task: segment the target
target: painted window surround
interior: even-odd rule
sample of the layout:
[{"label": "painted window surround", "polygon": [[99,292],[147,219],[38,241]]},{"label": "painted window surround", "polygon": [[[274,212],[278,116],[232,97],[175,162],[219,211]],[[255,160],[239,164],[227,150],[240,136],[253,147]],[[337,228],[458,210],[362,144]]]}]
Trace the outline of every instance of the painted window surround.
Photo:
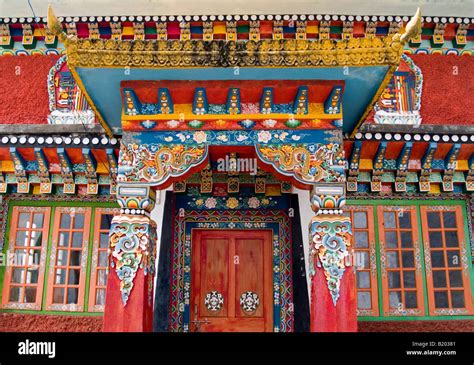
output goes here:
[{"label": "painted window surround", "polygon": [[378,222],[382,219],[377,215],[377,207],[384,206],[411,206],[415,208],[416,212],[416,219],[415,223],[418,227],[422,227],[421,207],[425,206],[429,207],[438,206],[457,206],[461,207],[463,222],[462,230],[464,234],[469,271],[471,296],[474,298],[474,272],[472,264],[471,249],[469,246],[470,236],[468,221],[468,213],[467,209],[468,199],[454,198],[452,200],[438,199],[415,199],[411,200],[399,199],[378,199],[374,197],[370,199],[366,197],[360,199],[349,197],[346,205],[353,206],[368,206],[373,208],[374,231],[377,263],[377,272],[378,278],[377,282],[378,290],[378,315],[374,316],[358,316],[358,321],[385,321],[444,320],[474,320],[474,315],[430,315],[429,306],[429,297],[425,267],[424,254],[425,250],[423,246],[423,230],[420,228],[418,233],[422,259],[422,288],[424,301],[424,314],[419,316],[390,316],[384,315],[383,298],[382,277],[380,267],[381,256],[380,253],[380,230]]},{"label": "painted window surround", "polygon": [[[101,307],[93,308],[90,296],[92,292],[94,285],[92,285],[94,260],[93,257],[94,250],[96,250],[94,225],[98,212],[103,212],[107,208],[113,208],[118,209],[118,204],[111,202],[90,202],[68,201],[55,201],[15,200],[10,200],[8,206],[7,228],[5,234],[5,243],[2,252],[4,253],[8,252],[10,235],[10,224],[14,207],[18,206],[39,207],[51,207],[51,212],[49,226],[49,232],[46,244],[47,251],[45,268],[51,268],[52,263],[50,261],[53,244],[54,221],[57,208],[62,207],[76,207],[91,208],[91,223],[88,232],[87,263],[85,269],[85,287],[83,311],[46,310],[46,306],[48,298],[48,290],[50,278],[46,269],[45,272],[41,300],[42,305],[40,310],[23,309],[14,309],[0,308],[0,312],[9,313],[51,314],[56,315],[103,316]],[[6,270],[4,266],[0,266],[0,301],[1,303]]]}]

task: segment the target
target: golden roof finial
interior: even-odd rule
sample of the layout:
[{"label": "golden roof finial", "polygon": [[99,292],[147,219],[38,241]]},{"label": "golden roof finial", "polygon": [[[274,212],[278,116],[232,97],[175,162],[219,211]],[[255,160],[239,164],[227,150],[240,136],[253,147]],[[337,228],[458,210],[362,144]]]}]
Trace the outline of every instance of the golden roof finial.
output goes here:
[{"label": "golden roof finial", "polygon": [[47,18],[47,26],[50,31],[55,35],[58,36],[58,39],[63,42],[65,41],[67,37],[63,30],[62,25],[59,21],[54,13],[52,6],[49,3],[48,7]]},{"label": "golden roof finial", "polygon": [[401,43],[407,43],[411,38],[416,37],[420,34],[421,34],[421,12],[419,6],[415,14],[406,25],[404,33],[401,35],[400,40]]}]

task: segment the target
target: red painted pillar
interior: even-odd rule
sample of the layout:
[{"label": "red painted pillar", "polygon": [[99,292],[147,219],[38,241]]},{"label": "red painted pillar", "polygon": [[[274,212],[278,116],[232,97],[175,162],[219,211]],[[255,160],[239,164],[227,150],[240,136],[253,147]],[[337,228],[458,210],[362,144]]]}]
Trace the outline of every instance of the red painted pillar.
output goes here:
[{"label": "red painted pillar", "polygon": [[149,287],[153,288],[153,275],[144,275],[144,269],[139,268],[134,281],[133,294],[129,298],[126,305],[123,305],[120,288],[120,281],[114,273],[109,273],[109,277],[107,286],[106,306],[105,304],[103,331],[106,332],[151,332],[153,319],[153,299]]},{"label": "red painted pillar", "polygon": [[[352,235],[351,222],[350,218],[342,214],[342,210],[345,200],[343,186],[341,190],[324,187],[319,189],[316,185],[311,194],[312,207],[316,214],[310,223],[310,277],[311,283],[310,332],[353,332],[357,331],[355,280],[354,270],[351,262],[352,254],[351,239]],[[327,193],[332,190],[332,194]]]},{"label": "red painted pillar", "polygon": [[[110,260],[104,316],[103,331],[108,332],[147,332],[152,331],[153,315],[153,290],[155,266],[156,238],[156,224],[147,214],[152,208],[155,201],[148,198],[139,200],[139,208],[145,205],[146,209],[122,209],[123,214],[113,217],[110,233]],[[119,197],[118,201],[123,206],[130,206],[138,201],[129,199],[125,204],[125,199]]]},{"label": "red painted pillar", "polygon": [[327,282],[323,268],[317,268],[315,273],[311,280],[311,311],[310,316],[311,320],[310,327],[310,332],[353,332],[357,331],[356,303],[355,292],[355,276],[352,266],[346,269],[340,285],[340,295],[335,306],[327,286]]}]

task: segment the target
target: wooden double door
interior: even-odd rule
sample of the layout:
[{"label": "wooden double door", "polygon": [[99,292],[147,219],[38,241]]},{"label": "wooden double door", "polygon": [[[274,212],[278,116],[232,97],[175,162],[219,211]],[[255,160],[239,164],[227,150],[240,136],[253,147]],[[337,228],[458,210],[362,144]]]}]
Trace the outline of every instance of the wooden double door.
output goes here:
[{"label": "wooden double door", "polygon": [[273,305],[272,230],[193,230],[192,237],[193,244],[192,251],[192,281],[190,311],[190,331],[197,332],[271,332],[273,328]]}]

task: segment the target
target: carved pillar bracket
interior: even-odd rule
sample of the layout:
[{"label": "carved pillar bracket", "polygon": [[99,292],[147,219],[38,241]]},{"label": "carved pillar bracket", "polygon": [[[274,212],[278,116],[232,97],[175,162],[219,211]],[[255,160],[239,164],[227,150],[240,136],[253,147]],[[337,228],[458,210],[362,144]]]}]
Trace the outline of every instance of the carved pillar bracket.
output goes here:
[{"label": "carved pillar bracket", "polygon": [[346,261],[350,251],[352,230],[351,227],[351,221],[349,217],[342,215],[342,208],[345,203],[345,198],[344,185],[338,184],[316,184],[311,192],[311,205],[316,214],[310,222],[310,275],[315,276],[317,267],[323,268],[327,284],[334,306],[336,306],[339,296],[339,290],[342,278],[346,268]]},{"label": "carved pillar bracket", "polygon": [[257,154],[261,161],[272,166],[277,172],[283,175],[290,176],[298,182],[309,185],[320,182],[332,182],[336,183],[345,181],[344,169],[345,167],[344,154],[342,143],[322,141],[324,143],[304,144],[257,144],[256,147]]},{"label": "carved pillar bracket", "polygon": [[208,155],[207,145],[202,143],[182,144],[148,144],[128,142],[122,140],[119,160],[118,165],[118,172],[117,179],[119,183],[132,185],[137,183],[143,185],[157,186],[165,183],[171,178],[181,177],[190,171],[194,167],[198,166],[206,160]]},{"label": "carved pillar bracket", "polygon": [[118,185],[117,200],[121,208],[121,214],[113,218],[110,233],[110,267],[114,270],[120,281],[120,289],[122,301],[125,307],[131,294],[135,278],[139,269],[143,269],[144,276],[153,275],[155,270],[156,224],[148,215],[154,207],[155,197],[154,191],[148,187],[136,186],[132,187]]}]

